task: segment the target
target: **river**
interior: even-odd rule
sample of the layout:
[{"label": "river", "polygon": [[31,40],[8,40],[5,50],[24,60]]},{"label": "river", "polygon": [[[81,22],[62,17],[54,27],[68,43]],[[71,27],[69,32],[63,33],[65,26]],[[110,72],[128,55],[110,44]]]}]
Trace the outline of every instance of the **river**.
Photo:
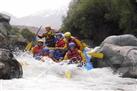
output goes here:
[{"label": "river", "polygon": [[[113,71],[109,68],[100,68],[89,70],[91,71],[84,70],[80,68],[75,67],[75,65],[70,65],[56,64],[49,61],[50,59],[45,62],[40,62],[34,59],[33,59],[32,55],[31,55],[27,53],[21,52],[17,54],[19,55],[15,55],[16,59],[23,65],[23,78],[19,79],[5,80],[0,80],[0,91],[4,91],[17,90],[29,91],[33,90],[34,91],[40,91],[38,90],[47,91],[79,91],[77,90],[82,91],[137,91],[137,81],[136,79],[126,78],[121,78],[120,75],[116,74],[113,74]],[[71,73],[71,78],[69,79],[64,75],[67,70],[68,72],[68,69]]]}]

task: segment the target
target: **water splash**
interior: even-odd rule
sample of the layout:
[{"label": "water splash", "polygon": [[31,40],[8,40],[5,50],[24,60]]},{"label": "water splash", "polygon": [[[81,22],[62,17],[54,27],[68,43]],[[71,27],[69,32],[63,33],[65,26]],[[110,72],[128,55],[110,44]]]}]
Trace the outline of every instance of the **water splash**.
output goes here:
[{"label": "water splash", "polygon": [[[102,68],[94,69],[89,71],[78,68],[74,65],[69,65],[61,63],[59,64],[52,62],[51,63],[51,59],[47,59],[45,62],[41,62],[37,60],[34,59],[31,54],[23,52],[20,52],[15,55],[15,56],[18,61],[22,64],[24,74],[22,79],[5,80],[1,80],[2,82],[2,89],[5,90],[68,90],[73,91],[80,90],[84,91],[89,90],[89,91],[93,90],[98,91],[98,90],[105,91],[136,91],[137,87],[137,83],[136,79],[124,78],[119,77],[118,73],[114,75],[112,70],[109,68]],[[70,79],[66,79],[64,74],[66,70],[68,70],[71,72],[72,76],[72,78]]]}]

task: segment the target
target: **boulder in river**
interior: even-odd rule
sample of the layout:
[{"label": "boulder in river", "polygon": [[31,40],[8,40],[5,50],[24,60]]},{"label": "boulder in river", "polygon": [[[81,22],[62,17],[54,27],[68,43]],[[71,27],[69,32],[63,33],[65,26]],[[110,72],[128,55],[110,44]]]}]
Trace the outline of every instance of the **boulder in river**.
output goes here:
[{"label": "boulder in river", "polygon": [[20,64],[14,57],[12,53],[8,50],[6,49],[1,49],[0,47],[0,79],[8,79],[17,78],[21,78],[23,74],[22,66]]},{"label": "boulder in river", "polygon": [[137,46],[137,39],[134,35],[128,34],[124,34],[126,35],[112,36],[108,37],[103,41],[101,45],[103,46],[103,45],[107,43],[107,44],[111,44],[121,46]]},{"label": "boulder in river", "polygon": [[6,79],[17,78],[21,78],[23,74],[22,66],[20,64],[14,57],[11,51],[15,46],[14,42],[21,41],[19,40],[16,41],[14,40],[13,42],[12,38],[13,39],[11,36],[12,32],[12,27],[9,23],[10,19],[10,16],[0,13],[0,79]]},{"label": "boulder in river", "polygon": [[98,60],[98,65],[96,66],[101,67],[111,67],[116,72],[117,72],[121,73],[123,77],[126,77],[137,78],[137,38],[135,36],[131,35],[122,35],[118,36],[111,36],[105,39],[102,43],[100,47],[97,51],[100,52],[104,53],[105,56],[103,60],[99,62]]}]

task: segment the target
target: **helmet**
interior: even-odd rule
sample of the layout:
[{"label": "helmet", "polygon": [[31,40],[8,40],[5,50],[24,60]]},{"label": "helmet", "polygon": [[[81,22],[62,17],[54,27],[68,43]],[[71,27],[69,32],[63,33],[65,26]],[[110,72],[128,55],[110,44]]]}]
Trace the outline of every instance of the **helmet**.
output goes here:
[{"label": "helmet", "polygon": [[56,36],[63,36],[63,33],[56,33]]},{"label": "helmet", "polygon": [[55,51],[53,50],[48,51],[51,53],[49,54],[54,54]]},{"label": "helmet", "polygon": [[50,26],[46,26],[45,29],[47,29],[51,30],[51,27]]},{"label": "helmet", "polygon": [[49,52],[49,49],[45,47],[44,49],[43,47],[43,52]]},{"label": "helmet", "polygon": [[63,34],[62,33],[58,33],[57,32],[56,37],[59,36],[61,39],[63,36]]},{"label": "helmet", "polygon": [[37,42],[39,42],[43,43],[44,41],[41,39],[37,40]]},{"label": "helmet", "polygon": [[65,35],[63,36],[67,37],[71,37],[71,33],[69,32],[67,32],[63,34]]},{"label": "helmet", "polygon": [[69,48],[75,47],[76,45],[76,44],[72,42],[70,43],[69,44]]}]

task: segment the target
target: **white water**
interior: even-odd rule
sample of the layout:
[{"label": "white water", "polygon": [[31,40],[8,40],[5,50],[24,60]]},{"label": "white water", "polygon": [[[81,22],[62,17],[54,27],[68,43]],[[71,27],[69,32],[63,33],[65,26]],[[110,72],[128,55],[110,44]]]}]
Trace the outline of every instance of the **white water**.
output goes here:
[{"label": "white water", "polygon": [[[136,79],[124,78],[119,77],[119,75],[114,75],[111,69],[109,68],[94,69],[90,71],[83,70],[79,68],[76,68],[75,65],[71,65],[67,66],[68,65],[63,65],[51,63],[48,61],[44,63],[38,61],[33,59],[32,56],[25,53],[20,53],[20,55],[16,56],[16,59],[23,65],[23,69],[24,75],[23,73],[23,78],[19,79],[5,80],[0,80],[0,91],[11,90],[26,90],[28,91],[33,90],[37,91],[39,90],[48,91],[52,90],[53,91],[76,91],[80,90],[89,91],[137,91],[137,81]],[[72,75],[72,77],[71,79],[67,79],[64,74],[66,70],[70,70]]]}]

